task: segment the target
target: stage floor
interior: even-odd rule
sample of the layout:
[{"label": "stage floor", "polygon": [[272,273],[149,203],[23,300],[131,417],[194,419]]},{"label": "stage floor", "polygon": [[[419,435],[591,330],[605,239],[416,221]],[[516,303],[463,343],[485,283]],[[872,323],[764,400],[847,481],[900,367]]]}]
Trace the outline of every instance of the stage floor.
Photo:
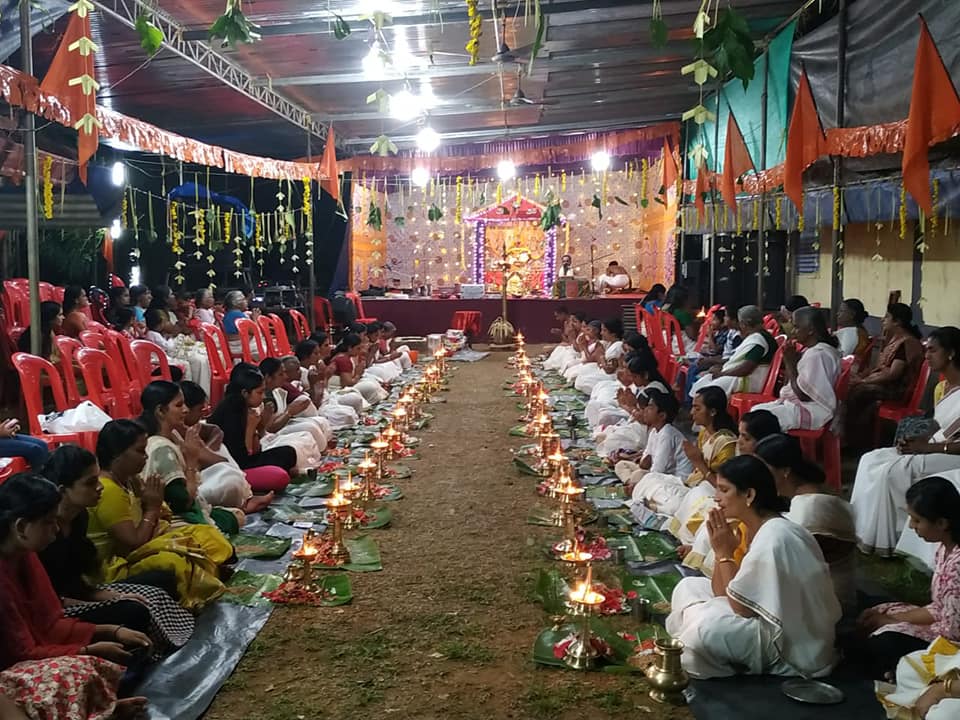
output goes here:
[{"label": "stage floor", "polygon": [[[487,298],[474,300],[417,298],[399,299],[364,297],[363,302],[365,314],[381,321],[389,320],[396,324],[400,335],[424,335],[443,332],[449,328],[455,311],[478,311],[482,313],[482,336],[474,340],[485,342],[487,330],[492,322],[502,314],[502,301],[498,298]],[[622,317],[623,305],[631,308],[643,298],[635,293],[587,298],[552,299],[548,298],[508,299],[508,320],[532,343],[545,343],[557,340],[550,330],[557,326],[552,312],[563,304],[572,312],[584,311],[588,319],[603,320],[614,317]]]}]

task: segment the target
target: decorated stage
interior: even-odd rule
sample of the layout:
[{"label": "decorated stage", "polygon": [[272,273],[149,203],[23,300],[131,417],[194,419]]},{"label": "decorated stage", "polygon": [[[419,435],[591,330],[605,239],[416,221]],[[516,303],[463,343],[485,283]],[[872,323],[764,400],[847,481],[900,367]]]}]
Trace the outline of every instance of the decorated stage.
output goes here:
[{"label": "decorated stage", "polygon": [[[474,340],[484,343],[487,329],[494,320],[503,313],[501,298],[488,298],[472,300],[416,298],[407,299],[363,298],[365,315],[395,322],[401,335],[425,335],[444,331],[450,327],[453,314],[458,311],[478,311],[482,313],[482,336]],[[577,298],[560,300],[548,298],[525,298],[508,300],[508,320],[532,343],[554,342],[557,338],[551,334],[551,328],[558,327],[553,315],[557,307],[564,305],[572,312],[582,311],[591,319],[602,320],[613,317],[622,317],[622,306],[632,306],[643,297],[634,293],[590,298]]]}]

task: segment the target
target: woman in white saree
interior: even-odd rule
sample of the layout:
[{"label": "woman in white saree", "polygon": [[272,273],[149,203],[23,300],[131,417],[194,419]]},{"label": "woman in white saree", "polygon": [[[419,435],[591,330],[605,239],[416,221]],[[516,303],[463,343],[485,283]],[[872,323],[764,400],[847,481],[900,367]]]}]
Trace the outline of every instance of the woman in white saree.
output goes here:
[{"label": "woman in white saree", "polygon": [[786,343],[783,348],[784,383],[777,401],[757,405],[754,409],[765,409],[776,415],[783,432],[795,429],[817,430],[826,426],[833,420],[837,407],[835,386],[841,371],[841,358],[837,348],[838,340],[829,333],[823,313],[818,308],[806,307],[794,312],[794,339],[806,348],[801,355],[792,343]]},{"label": "woman in white saree", "polygon": [[630,386],[640,388],[635,392],[625,387],[618,392],[617,398],[619,405],[624,411],[626,418],[615,425],[597,429],[593,437],[597,444],[597,454],[604,458],[627,459],[642,454],[650,429],[641,421],[642,410],[646,403],[645,390],[655,389],[669,394],[668,384],[658,372],[656,359],[649,350],[639,352],[627,363],[627,370]]},{"label": "woman in white saree", "polygon": [[690,398],[694,397],[697,391],[709,385],[717,386],[724,390],[728,398],[735,393],[741,392],[754,393],[760,392],[767,378],[770,364],[777,349],[777,342],[763,327],[763,313],[755,306],[750,305],[739,308],[738,317],[743,339],[731,357],[722,366],[711,368],[703,372],[691,389]]},{"label": "woman in white saree", "polygon": [[851,500],[856,518],[858,545],[862,552],[891,556],[897,544],[898,538],[906,523],[906,492],[918,479],[960,469],[960,329],[948,326],[932,331],[926,346],[926,358],[932,373],[945,376],[935,394],[934,420],[937,428],[929,437],[901,438],[895,447],[878,449],[862,455],[857,469]]},{"label": "woman in white saree", "polygon": [[571,365],[563,371],[564,378],[570,383],[574,384],[581,372],[592,368],[596,368],[599,363],[604,361],[605,353],[605,347],[601,341],[602,324],[598,321],[594,320],[586,324],[576,346],[580,349],[580,355],[579,362]]},{"label": "woman in white saree", "polygon": [[602,321],[600,339],[605,348],[603,360],[595,364],[589,364],[582,367],[575,380],[574,385],[575,389],[585,394],[590,395],[597,384],[613,379],[619,360],[623,353],[623,323],[618,317]]},{"label": "woman in white saree", "polygon": [[896,687],[882,686],[877,687],[877,695],[889,720],[956,720],[960,715],[960,643],[955,643],[939,636],[926,649],[913,652],[903,657],[899,662],[896,672]]},{"label": "woman in white saree", "polygon": [[771,470],[780,496],[789,502],[789,510],[784,516],[808,530],[816,539],[828,564],[837,597],[845,610],[853,610],[857,603],[856,580],[856,543],[855,528],[852,508],[847,501],[826,491],[824,470],[805,458],[798,438],[778,433],[757,443],[755,453]]},{"label": "woman in white saree", "polygon": [[[684,644],[682,660],[685,670],[696,678],[726,677],[740,673],[816,677],[828,675],[835,665],[835,626],[842,614],[818,543],[808,531],[779,515],[781,504],[772,475],[761,460],[748,456],[735,458],[721,468],[717,482],[717,508],[711,511],[706,524],[717,559],[712,579],[687,577],[677,585],[671,600],[672,610],[666,621],[667,632]],[[727,516],[738,517],[746,529],[747,550],[739,567],[733,557],[741,542],[728,523]]]},{"label": "woman in white saree", "polygon": [[561,344],[555,347],[544,363],[545,369],[562,374],[565,369],[572,363],[579,360],[580,355],[576,345],[577,340],[581,333],[586,317],[584,313],[578,312],[567,317],[562,331]]},{"label": "woman in white saree", "polygon": [[612,377],[601,381],[594,385],[585,408],[585,417],[589,428],[595,428],[602,425],[612,425],[626,418],[627,414],[620,406],[617,400],[617,395],[621,389],[630,389],[635,393],[637,388],[632,386],[629,374],[626,369],[627,364],[639,351],[649,351],[649,347],[645,338],[637,332],[628,332],[624,337],[621,355],[617,361],[617,367]]}]

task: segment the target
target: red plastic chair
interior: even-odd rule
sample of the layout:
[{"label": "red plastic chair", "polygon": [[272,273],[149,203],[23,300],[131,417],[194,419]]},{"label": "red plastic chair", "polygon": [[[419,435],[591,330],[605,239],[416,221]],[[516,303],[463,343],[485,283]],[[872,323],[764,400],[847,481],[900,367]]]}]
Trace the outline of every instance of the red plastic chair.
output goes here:
[{"label": "red plastic chair", "polygon": [[[676,355],[685,356],[686,354],[683,331],[676,317],[670,313],[662,313],[662,318],[665,335],[666,348],[670,351],[671,355]],[[675,341],[676,341],[677,352],[674,352]]]},{"label": "red plastic chair", "polygon": [[281,357],[291,355],[292,351],[287,334],[286,328],[281,318],[274,314],[260,315],[257,322],[265,338],[266,344],[274,356]]},{"label": "red plastic chair", "polygon": [[230,357],[225,335],[219,327],[209,324],[201,324],[200,329],[207,353],[208,360],[211,373],[211,382],[210,403],[216,405],[222,399],[226,385],[229,381],[229,370],[232,366],[232,361]]},{"label": "red plastic chair", "polygon": [[697,341],[693,349],[697,352],[701,352],[702,348],[710,329],[712,318],[717,311],[724,306],[717,304],[709,308],[699,330]]},{"label": "red plastic chair", "polygon": [[775,315],[769,314],[763,317],[763,327],[772,335],[779,335],[781,332],[781,327]]},{"label": "red plastic chair", "polygon": [[662,327],[653,313],[650,312],[639,303],[634,307],[637,314],[637,326],[639,331],[643,330],[651,350],[655,351],[664,347],[664,340]]},{"label": "red plastic chair", "polygon": [[783,357],[783,348],[779,347],[774,355],[769,367],[767,377],[760,393],[734,393],[728,401],[728,408],[734,420],[751,411],[755,406],[777,400],[776,386],[780,373]]},{"label": "red plastic chair", "polygon": [[14,457],[0,458],[0,486],[14,474],[28,470],[29,466],[25,458],[17,456]]},{"label": "red plastic chair", "polygon": [[40,298],[42,302],[51,301],[56,301],[55,296],[56,287],[49,283],[40,281],[42,282],[38,282]]},{"label": "red plastic chair", "polygon": [[[129,393],[129,380],[118,364],[104,351],[91,348],[83,348],[76,354],[78,360],[90,400],[106,412],[114,419],[130,418],[134,415],[131,405]],[[109,386],[104,382],[105,375]]]},{"label": "red plastic chair", "polygon": [[316,324],[321,330],[328,331],[334,324],[334,316],[331,303],[327,298],[319,297],[314,297],[314,312]]},{"label": "red plastic chair", "polygon": [[84,347],[105,350],[108,348],[105,335],[102,332],[94,331],[88,329],[80,333],[79,339]]},{"label": "red plastic chair", "polygon": [[95,320],[88,320],[86,327],[87,331],[100,333],[105,334],[107,330],[107,326]]},{"label": "red plastic chair", "polygon": [[377,317],[370,317],[366,315],[360,295],[355,292],[346,292],[345,295],[353,303],[358,315],[356,322],[363,324],[365,324],[377,321]]},{"label": "red plastic chair", "polygon": [[53,338],[60,356],[60,368],[69,407],[73,407],[88,398],[80,394],[78,384],[76,379],[77,365],[76,355],[83,346],[78,339],[62,335]]},{"label": "red plastic chair", "polygon": [[8,320],[16,327],[26,327],[30,325],[29,312],[29,299],[28,290],[15,280],[8,280],[3,282],[4,294],[4,305],[7,310]]},{"label": "red plastic chair", "polygon": [[305,340],[310,336],[311,332],[309,324],[305,316],[299,311],[292,309],[288,311],[293,323],[295,334],[298,342]]},{"label": "red plastic chair", "polygon": [[164,350],[154,343],[146,340],[136,340],[131,342],[131,350],[136,360],[139,376],[139,382],[142,389],[154,380],[163,380],[172,381],[172,376],[169,361]]},{"label": "red plastic chair", "polygon": [[930,378],[931,371],[928,363],[925,359],[921,364],[915,384],[906,403],[899,403],[891,401],[880,402],[874,417],[874,447],[879,447],[881,443],[881,421],[885,420],[897,423],[905,418],[920,414],[920,404]]},{"label": "red plastic chair", "polygon": [[116,361],[128,380],[128,391],[132,412],[137,413],[141,412],[140,396],[145,386],[142,382],[140,364],[131,347],[131,339],[123,333],[109,329],[105,332],[106,344],[106,350]]},{"label": "red plastic chair", "polygon": [[[790,430],[789,435],[799,438],[805,455],[819,460],[823,465],[828,486],[836,490],[840,490],[842,482],[841,473],[841,451],[839,435],[832,431],[833,420],[825,426],[817,430]],[[849,387],[850,374],[854,364],[853,356],[842,359],[840,373],[834,386],[838,411],[841,404],[846,398]]]},{"label": "red plastic chair", "polygon": [[[74,406],[68,402],[60,374],[55,366],[43,358],[18,351],[11,358],[20,378],[23,397],[27,415],[30,434],[44,441],[52,448],[62,444],[71,443],[81,444],[89,447],[89,442],[84,442],[81,433],[49,434],[43,432],[38,417],[44,414],[42,387],[46,384],[51,388],[55,409],[60,413]],[[47,375],[47,383],[43,382],[43,375]]]},{"label": "red plastic chair", "polygon": [[[239,335],[242,357],[242,361],[253,364],[258,364],[272,353],[268,353],[266,340],[257,323],[247,318],[240,318],[236,322]],[[255,342],[258,360],[253,359],[251,348],[251,341]]]}]

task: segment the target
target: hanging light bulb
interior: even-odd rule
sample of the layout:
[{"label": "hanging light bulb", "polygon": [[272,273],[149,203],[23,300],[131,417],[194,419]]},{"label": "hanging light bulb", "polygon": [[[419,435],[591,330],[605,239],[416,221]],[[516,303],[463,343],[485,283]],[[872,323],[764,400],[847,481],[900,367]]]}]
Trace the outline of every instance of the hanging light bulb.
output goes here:
[{"label": "hanging light bulb", "polygon": [[422,151],[428,153],[432,152],[438,148],[441,143],[441,136],[431,126],[427,125],[419,131],[416,137],[416,143],[418,148]]},{"label": "hanging light bulb", "polygon": [[434,107],[439,103],[434,93],[429,77],[425,77],[420,80],[419,94],[421,105],[426,109],[430,109]]},{"label": "hanging light bulb", "polygon": [[119,187],[123,186],[125,182],[125,167],[123,163],[118,161],[113,164],[111,171],[111,180],[113,185]]},{"label": "hanging light bulb", "polygon": [[500,181],[505,181],[512,179],[516,173],[516,169],[512,160],[503,160],[498,163],[497,170],[497,175]]},{"label": "hanging light bulb", "polygon": [[591,163],[592,167],[595,172],[602,172],[609,169],[611,162],[610,155],[605,151],[601,150],[594,153],[591,158]]},{"label": "hanging light bulb", "polygon": [[120,238],[122,234],[122,229],[119,218],[115,218],[110,228],[110,234],[112,239],[116,240]]},{"label": "hanging light bulb", "polygon": [[364,78],[368,80],[377,81],[384,79],[386,74],[386,65],[385,54],[383,49],[379,42],[375,42],[371,44],[369,52],[362,60],[362,67]]},{"label": "hanging light bulb", "polygon": [[411,120],[418,116],[421,111],[421,104],[419,99],[406,88],[390,97],[390,114],[392,118],[404,122]]},{"label": "hanging light bulb", "polygon": [[428,184],[430,177],[428,170],[422,167],[416,167],[411,174],[411,180],[413,184],[419,187],[424,187]]}]

